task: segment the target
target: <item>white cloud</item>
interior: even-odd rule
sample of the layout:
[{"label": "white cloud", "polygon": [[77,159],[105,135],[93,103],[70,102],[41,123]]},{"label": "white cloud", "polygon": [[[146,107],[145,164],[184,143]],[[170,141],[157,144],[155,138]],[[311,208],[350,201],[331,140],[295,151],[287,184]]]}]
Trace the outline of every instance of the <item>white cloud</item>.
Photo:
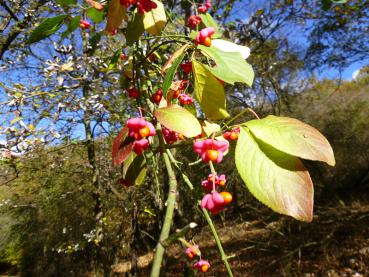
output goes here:
[{"label": "white cloud", "polygon": [[352,80],[356,80],[360,72],[360,69],[355,70],[352,74]]}]

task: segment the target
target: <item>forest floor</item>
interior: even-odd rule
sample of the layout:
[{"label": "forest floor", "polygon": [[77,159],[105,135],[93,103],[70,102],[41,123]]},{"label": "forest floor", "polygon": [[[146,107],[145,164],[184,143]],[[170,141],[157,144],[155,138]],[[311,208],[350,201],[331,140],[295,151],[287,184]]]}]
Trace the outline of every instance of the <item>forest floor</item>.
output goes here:
[{"label": "forest floor", "polygon": [[[226,253],[235,256],[229,260],[235,276],[295,276],[314,277],[318,276],[337,277],[364,277],[369,276],[369,197],[364,195],[349,198],[352,200],[333,200],[322,207],[315,205],[313,223],[301,223],[289,218],[276,215],[272,215],[264,209],[248,215],[241,212],[234,218],[230,218],[217,222],[217,228]],[[205,275],[199,274],[201,276],[227,276],[224,266],[220,258],[209,228],[205,227],[196,233],[193,240],[201,245],[202,254],[210,261],[211,267]],[[192,276],[191,263],[185,258],[182,247],[174,246],[168,249],[168,258],[164,276]],[[141,276],[148,276],[153,253],[140,257],[139,261]],[[128,270],[129,263],[122,263],[113,268],[118,274]],[[255,219],[247,222],[246,218],[254,217]]]}]

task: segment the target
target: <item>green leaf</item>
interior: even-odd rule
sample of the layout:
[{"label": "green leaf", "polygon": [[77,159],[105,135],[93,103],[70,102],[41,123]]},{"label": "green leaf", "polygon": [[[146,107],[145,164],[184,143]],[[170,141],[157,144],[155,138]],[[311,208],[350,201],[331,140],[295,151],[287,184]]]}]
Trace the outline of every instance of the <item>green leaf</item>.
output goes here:
[{"label": "green leaf", "polygon": [[53,34],[57,31],[58,31],[61,26],[66,18],[69,16],[67,15],[61,15],[50,18],[48,18],[44,20],[31,32],[30,36],[27,41],[28,44],[34,43],[39,41]]},{"label": "green leaf", "polygon": [[224,52],[239,52],[242,56],[243,59],[247,59],[250,54],[250,50],[248,47],[236,44],[232,42],[220,39],[215,39],[213,40],[212,41],[212,45],[220,50]]},{"label": "green leaf", "polygon": [[171,66],[167,72],[164,78],[162,90],[163,90],[163,97],[165,98],[167,97],[167,93],[172,84],[173,80],[175,74],[185,55],[185,53],[182,53],[181,55],[176,58],[173,62]]},{"label": "green leaf", "polygon": [[123,177],[129,184],[134,185],[141,185],[144,181],[146,176],[147,170],[146,162],[144,156],[145,155],[139,155],[137,156],[133,151],[125,161],[123,165]]},{"label": "green leaf", "polygon": [[197,117],[197,113],[196,106],[194,104],[194,103],[187,105],[186,105],[183,107],[193,115],[196,117]]},{"label": "green leaf", "polygon": [[90,18],[94,23],[99,23],[103,22],[104,18],[104,12],[98,10],[93,7],[91,7],[86,10],[86,16]]},{"label": "green leaf", "polygon": [[95,50],[97,46],[98,42],[99,43],[101,39],[101,34],[96,32],[95,32],[89,40],[89,44],[90,44],[93,50]]},{"label": "green leaf", "polygon": [[245,124],[257,138],[279,150],[289,154],[295,156],[305,159],[321,161],[325,162],[331,166],[335,166],[335,160],[332,148],[326,138],[317,130],[311,126],[293,118],[283,117],[279,117],[270,115],[260,120],[252,120],[246,123]]},{"label": "green leaf", "polygon": [[128,46],[132,46],[134,42],[136,42],[144,32],[143,18],[144,17],[136,12],[133,15],[133,19],[130,21],[129,22],[127,26],[126,37],[126,42]]},{"label": "green leaf", "polygon": [[110,70],[116,67],[117,64],[120,59],[121,51],[119,50],[117,51],[116,51],[112,57],[111,56],[110,62],[108,66],[109,71]]},{"label": "green leaf", "polygon": [[235,82],[239,82],[244,83],[251,87],[254,79],[254,73],[251,65],[247,63],[239,52],[224,52],[213,46],[209,47],[199,45],[198,47],[202,53],[212,59],[217,65],[213,67],[206,66],[215,76],[221,80],[230,84],[234,84]]},{"label": "green leaf", "polygon": [[199,122],[195,116],[185,109],[177,105],[171,105],[167,107],[160,108],[154,112],[154,115],[161,124],[167,128],[174,131],[182,134],[187,137],[195,137],[201,134],[202,130]]},{"label": "green leaf", "polygon": [[322,9],[324,10],[328,10],[330,9],[332,5],[332,1],[330,0],[322,0]]},{"label": "green leaf", "polygon": [[63,32],[62,36],[61,37],[62,39],[66,38],[69,34],[75,31],[79,26],[80,21],[81,17],[82,16],[76,16],[71,19],[67,27],[67,30]]},{"label": "green leaf", "polygon": [[253,137],[249,130],[242,125],[235,152],[235,159],[237,170],[251,193],[260,201],[278,213],[289,215],[296,219],[309,222],[312,220],[313,208],[313,185],[308,172],[302,163],[297,157],[289,155],[274,148]]},{"label": "green leaf", "polygon": [[62,6],[66,6],[73,5],[77,4],[77,0],[59,0],[55,1],[58,2],[56,3]]},{"label": "green leaf", "polygon": [[209,13],[204,13],[206,14],[200,14],[201,20],[202,20],[201,25],[203,25],[203,27],[214,27],[215,31],[215,34],[211,37],[214,38],[218,38],[222,36],[222,34],[219,29],[219,27],[215,20],[214,19]]},{"label": "green leaf", "polygon": [[196,38],[197,32],[195,30],[191,30],[190,34],[189,35],[190,38],[194,40]]},{"label": "green leaf", "polygon": [[149,12],[145,12],[143,17],[143,21],[144,29],[150,34],[155,35],[159,35],[164,28],[167,20],[166,17],[165,9],[163,5],[160,1],[154,0],[153,1],[157,6],[157,8],[153,9]]},{"label": "green leaf", "polygon": [[194,90],[195,96],[207,118],[215,120],[218,119],[222,119],[228,117],[229,115],[226,110],[226,99],[224,91],[224,87],[204,65],[194,60],[192,62],[193,67],[194,81]]}]

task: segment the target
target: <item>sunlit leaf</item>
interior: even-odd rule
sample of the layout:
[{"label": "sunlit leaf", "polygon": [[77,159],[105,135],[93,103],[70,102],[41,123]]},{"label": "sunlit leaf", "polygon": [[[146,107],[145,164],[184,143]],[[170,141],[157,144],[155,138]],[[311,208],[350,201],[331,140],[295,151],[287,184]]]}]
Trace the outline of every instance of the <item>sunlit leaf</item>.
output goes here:
[{"label": "sunlit leaf", "polygon": [[167,21],[166,16],[164,5],[159,1],[157,0],[153,0],[153,2],[155,2],[157,6],[157,8],[153,9],[149,12],[145,12],[143,17],[143,21],[144,29],[150,34],[155,35],[159,35],[165,26]]},{"label": "sunlit leaf", "polygon": [[217,132],[221,130],[221,128],[219,124],[213,123],[208,122],[210,121],[205,120],[203,124],[203,129],[205,133],[208,137],[212,135],[212,134]]},{"label": "sunlit leaf", "polygon": [[111,33],[118,29],[121,24],[123,20],[127,20],[126,9],[123,5],[120,4],[120,0],[111,0],[109,4],[107,18],[107,22],[106,31],[110,33]]},{"label": "sunlit leaf", "polygon": [[232,84],[239,82],[244,83],[251,87],[253,82],[254,77],[254,73],[251,65],[247,63],[239,52],[225,52],[220,50],[212,45],[211,47],[208,47],[201,45],[198,46],[202,53],[212,59],[216,64],[214,67],[206,66],[211,73],[221,80],[227,83]]},{"label": "sunlit leaf", "polygon": [[200,124],[195,116],[185,109],[177,105],[171,105],[167,107],[160,108],[154,112],[154,114],[158,121],[164,126],[169,129],[182,134],[187,137],[195,137],[201,134],[202,130]]},{"label": "sunlit leaf", "polygon": [[194,83],[195,88],[194,89],[196,99],[199,103],[203,112],[204,112],[209,119],[220,119],[228,117],[229,115],[226,110],[226,99],[223,86],[205,66],[199,62],[193,61],[192,64],[193,65]]},{"label": "sunlit leaf", "polygon": [[250,50],[248,47],[236,44],[232,42],[220,39],[216,39],[212,40],[212,45],[220,50],[224,52],[239,52],[242,56],[243,59],[247,59],[248,58],[250,54]]},{"label": "sunlit leaf", "polygon": [[246,127],[241,126],[240,134],[237,143],[235,154],[235,159],[237,170],[251,193],[260,201],[278,213],[289,215],[299,220],[310,222],[312,220],[313,208],[313,185],[308,172],[300,160],[296,157],[280,151],[266,144],[254,137]]},{"label": "sunlit leaf", "polygon": [[60,29],[64,21],[68,16],[69,15],[61,15],[49,18],[48,18],[44,20],[31,32],[30,36],[27,41],[28,44],[34,43],[39,41],[53,34]]},{"label": "sunlit leaf", "polygon": [[279,150],[292,155],[305,159],[321,161],[333,166],[335,165],[335,160],[332,148],[326,138],[317,130],[311,126],[293,118],[283,117],[279,117],[270,115],[260,120],[256,120],[248,121],[246,124],[249,129],[257,138]]},{"label": "sunlit leaf", "polygon": [[86,16],[90,18],[94,23],[99,23],[103,22],[104,18],[104,12],[98,10],[93,7],[91,7],[86,10]]}]

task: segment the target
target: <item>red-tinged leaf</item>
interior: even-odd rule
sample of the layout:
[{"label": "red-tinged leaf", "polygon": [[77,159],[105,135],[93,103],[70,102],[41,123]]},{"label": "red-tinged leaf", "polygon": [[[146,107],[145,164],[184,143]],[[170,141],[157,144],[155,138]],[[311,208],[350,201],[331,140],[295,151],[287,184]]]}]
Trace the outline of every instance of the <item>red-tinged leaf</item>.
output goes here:
[{"label": "red-tinged leaf", "polygon": [[126,9],[125,7],[120,4],[120,0],[111,0],[109,4],[107,18],[107,22],[106,31],[110,33],[114,32],[117,28],[118,29],[121,24],[123,20],[127,20]]},{"label": "red-tinged leaf", "polygon": [[160,108],[154,112],[154,114],[158,121],[164,126],[169,129],[182,134],[187,137],[195,137],[201,134],[202,130],[199,122],[195,116],[185,109],[177,105],[170,105],[164,108]]},{"label": "red-tinged leaf", "polygon": [[252,134],[246,127],[241,126],[236,148],[235,153],[235,159],[237,170],[250,191],[258,200],[278,213],[285,214],[293,217],[298,220],[311,222],[313,213],[313,185],[308,172],[301,161],[296,157],[280,151],[256,138]]},{"label": "red-tinged leaf", "polygon": [[128,157],[132,151],[132,142],[128,134],[129,131],[127,127],[124,127],[118,134],[116,138],[114,140],[112,148],[112,162],[113,166],[117,166],[123,163]]},{"label": "red-tinged leaf", "polygon": [[331,166],[335,166],[335,160],[332,148],[326,138],[317,130],[311,126],[293,118],[283,117],[279,117],[270,115],[260,120],[254,120],[250,121],[245,124],[257,138],[283,152],[305,159],[321,161],[325,162]]},{"label": "red-tinged leaf", "polygon": [[86,2],[96,9],[96,10],[101,11],[105,8],[104,7],[101,3],[91,0],[85,0]]}]

